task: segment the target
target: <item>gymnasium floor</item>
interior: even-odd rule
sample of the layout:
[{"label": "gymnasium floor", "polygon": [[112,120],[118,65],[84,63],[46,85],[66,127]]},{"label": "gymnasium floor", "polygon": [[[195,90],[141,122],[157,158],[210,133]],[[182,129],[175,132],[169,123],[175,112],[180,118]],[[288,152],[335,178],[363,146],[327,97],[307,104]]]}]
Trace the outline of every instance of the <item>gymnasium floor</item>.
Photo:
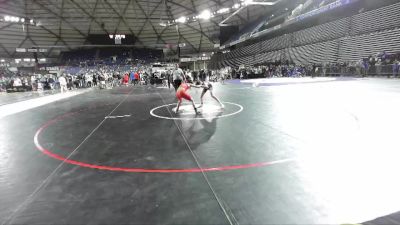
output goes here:
[{"label": "gymnasium floor", "polygon": [[1,92],[0,95],[0,106],[13,103],[27,100],[41,97],[51,95],[57,93],[59,93],[59,91],[53,90],[52,91],[32,92],[25,92],[13,93],[9,93]]},{"label": "gymnasium floor", "polygon": [[[261,81],[254,85],[231,82],[224,85],[216,84],[214,92],[224,102],[225,108],[222,112],[207,94],[203,114],[195,116],[190,107],[185,106],[179,116],[173,113],[175,98],[172,89],[149,87],[121,87],[110,90],[95,90],[5,117],[0,119],[0,224],[338,224],[368,221],[400,210],[399,150],[400,120],[400,80],[374,79],[319,80],[301,83],[301,78],[293,82],[280,80],[269,86],[267,81]],[[191,89],[192,96],[198,102],[201,89]]]}]

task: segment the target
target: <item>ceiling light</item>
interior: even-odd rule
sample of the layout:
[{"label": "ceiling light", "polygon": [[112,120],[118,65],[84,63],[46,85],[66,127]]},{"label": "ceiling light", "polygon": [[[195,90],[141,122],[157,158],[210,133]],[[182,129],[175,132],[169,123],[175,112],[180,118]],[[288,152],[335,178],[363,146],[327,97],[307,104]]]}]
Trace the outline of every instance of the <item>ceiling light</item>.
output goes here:
[{"label": "ceiling light", "polygon": [[0,62],[3,62],[4,64],[5,60],[6,59],[1,59]]},{"label": "ceiling light", "polygon": [[24,58],[23,61],[26,62],[30,62],[32,60],[29,58]]},{"label": "ceiling light", "polygon": [[41,62],[46,62],[46,58],[42,58],[38,60]]},{"label": "ceiling light", "polygon": [[228,8],[223,8],[219,10],[218,9],[217,13],[220,14],[226,13],[230,11],[230,9]]},{"label": "ceiling light", "polygon": [[211,18],[212,16],[209,10],[204,10],[198,17],[201,19],[205,19],[206,20]]},{"label": "ceiling light", "polygon": [[11,18],[9,17],[11,16],[4,16],[4,20],[8,22],[8,20],[9,22]]},{"label": "ceiling light", "polygon": [[257,5],[272,6],[276,4],[278,4],[276,3],[280,0],[273,2],[258,1],[250,0],[244,0],[243,5]]},{"label": "ceiling light", "polygon": [[166,23],[162,22],[160,22],[159,25],[163,27],[166,27],[168,25]]},{"label": "ceiling light", "polygon": [[34,20],[32,18],[30,21],[30,24],[34,25],[32,24],[34,24]]},{"label": "ceiling light", "polygon": [[253,0],[245,0],[244,3],[245,5],[249,5],[253,3]]},{"label": "ceiling light", "polygon": [[187,22],[186,21],[186,17],[183,16],[181,17],[180,18],[176,20],[176,22],[183,23]]},{"label": "ceiling light", "polygon": [[24,23],[25,21],[25,19],[23,18],[21,18],[21,22]]},{"label": "ceiling light", "polygon": [[240,8],[241,4],[237,3],[235,4],[234,4],[232,8],[235,9],[236,9]]},{"label": "ceiling light", "polygon": [[10,18],[9,16],[9,21],[13,22],[17,22],[20,20],[18,19],[20,18],[11,16]]}]

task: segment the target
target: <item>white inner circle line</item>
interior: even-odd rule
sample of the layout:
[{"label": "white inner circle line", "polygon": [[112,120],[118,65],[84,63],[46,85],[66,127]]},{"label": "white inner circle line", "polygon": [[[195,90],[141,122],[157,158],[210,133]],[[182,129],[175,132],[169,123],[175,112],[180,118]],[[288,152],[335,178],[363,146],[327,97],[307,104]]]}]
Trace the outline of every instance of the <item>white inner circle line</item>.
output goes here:
[{"label": "white inner circle line", "polygon": [[161,116],[154,113],[154,111],[159,109],[161,108],[168,107],[174,105],[176,105],[176,103],[173,103],[160,106],[157,107],[152,109],[150,112],[151,115],[157,118],[163,119],[174,120],[202,120],[220,118],[229,117],[237,114],[243,111],[243,106],[240,105],[235,103],[227,102],[223,102],[223,104],[233,105],[238,107],[239,110],[235,111],[237,112],[228,113],[230,114],[212,116],[206,117],[195,117],[191,118],[187,117],[188,118],[173,117]]}]

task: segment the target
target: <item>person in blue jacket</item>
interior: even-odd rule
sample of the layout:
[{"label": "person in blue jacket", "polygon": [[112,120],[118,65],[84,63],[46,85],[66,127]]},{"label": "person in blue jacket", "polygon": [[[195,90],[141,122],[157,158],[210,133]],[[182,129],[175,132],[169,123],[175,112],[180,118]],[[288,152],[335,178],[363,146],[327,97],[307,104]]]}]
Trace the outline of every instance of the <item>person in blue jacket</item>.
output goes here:
[{"label": "person in blue jacket", "polygon": [[131,70],[130,77],[131,84],[134,84],[135,82],[135,78],[134,74],[136,74],[132,71]]}]

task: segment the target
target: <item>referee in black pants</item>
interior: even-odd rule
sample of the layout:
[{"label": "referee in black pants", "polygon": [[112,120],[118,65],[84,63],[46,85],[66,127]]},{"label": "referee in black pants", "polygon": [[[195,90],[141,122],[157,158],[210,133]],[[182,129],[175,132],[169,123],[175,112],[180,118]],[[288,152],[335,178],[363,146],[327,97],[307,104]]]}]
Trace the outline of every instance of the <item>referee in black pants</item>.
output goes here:
[{"label": "referee in black pants", "polygon": [[179,68],[179,66],[177,66],[177,68],[174,70],[173,75],[173,85],[175,89],[175,93],[177,91],[181,84],[184,78],[184,74],[183,70]]}]

